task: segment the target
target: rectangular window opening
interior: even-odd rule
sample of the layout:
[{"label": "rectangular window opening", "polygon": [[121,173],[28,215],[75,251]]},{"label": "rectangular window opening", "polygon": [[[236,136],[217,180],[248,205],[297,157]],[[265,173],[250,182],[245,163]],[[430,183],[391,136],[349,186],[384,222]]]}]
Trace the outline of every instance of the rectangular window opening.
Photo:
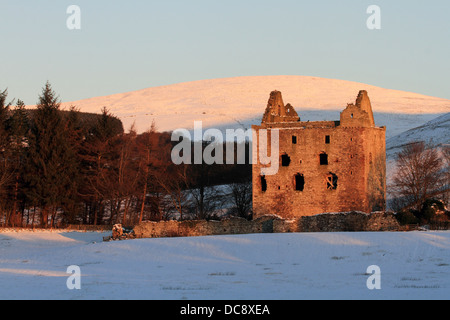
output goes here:
[{"label": "rectangular window opening", "polygon": [[326,178],[327,185],[327,189],[330,190],[336,190],[338,186],[338,178],[336,174],[330,173]]},{"label": "rectangular window opening", "polygon": [[267,181],[265,177],[266,176],[261,176],[261,188],[262,192],[266,192],[267,190]]},{"label": "rectangular window opening", "polygon": [[291,161],[290,157],[286,154],[283,154],[281,157],[281,162],[283,167],[288,167],[290,165]]},{"label": "rectangular window opening", "polygon": [[328,155],[326,153],[322,153],[321,155],[320,153],[320,165],[328,165]]},{"label": "rectangular window opening", "polygon": [[300,174],[296,174],[298,175],[295,175],[295,190],[298,191],[304,191],[305,184],[305,180],[304,175]]}]

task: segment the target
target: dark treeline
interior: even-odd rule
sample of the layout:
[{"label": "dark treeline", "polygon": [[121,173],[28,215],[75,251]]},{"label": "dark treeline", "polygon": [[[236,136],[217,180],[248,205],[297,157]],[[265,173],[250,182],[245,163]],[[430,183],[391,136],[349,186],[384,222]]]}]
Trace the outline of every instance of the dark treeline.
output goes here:
[{"label": "dark treeline", "polygon": [[[171,151],[175,143],[171,139],[171,133],[159,133],[153,123],[146,132],[139,134],[132,128],[125,133],[121,121],[112,115],[104,107],[100,115],[81,113],[74,106],[67,111],[60,110],[60,101],[48,82],[43,89],[35,110],[26,110],[23,102],[19,100],[15,104],[7,102],[7,90],[0,93],[0,225],[14,227],[62,227],[69,224],[110,225],[117,223],[132,225],[144,220],[181,219],[208,219],[216,216],[224,201],[232,203],[229,212],[247,218],[251,213],[251,167],[247,158],[246,165],[183,165],[175,165],[171,160]],[[216,186],[228,184],[225,190]],[[247,155],[250,144],[246,143]]]}]

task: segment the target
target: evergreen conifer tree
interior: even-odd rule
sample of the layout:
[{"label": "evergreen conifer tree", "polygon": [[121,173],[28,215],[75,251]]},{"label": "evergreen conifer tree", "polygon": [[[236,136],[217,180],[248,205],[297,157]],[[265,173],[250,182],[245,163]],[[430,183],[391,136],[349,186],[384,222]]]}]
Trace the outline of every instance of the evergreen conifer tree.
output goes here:
[{"label": "evergreen conifer tree", "polygon": [[[24,176],[24,161],[26,149],[28,145],[26,138],[27,133],[29,129],[29,121],[24,102],[19,99],[8,122],[8,128],[10,139],[10,150],[9,155],[11,166],[10,170],[12,174],[12,180],[10,184],[8,197],[9,201],[12,205],[10,224],[14,226],[17,224],[21,225],[23,221],[23,215],[25,207],[24,184],[23,178]],[[23,213],[19,217],[19,209]]]},{"label": "evergreen conifer tree", "polygon": [[122,133],[115,123],[114,118],[107,109],[103,107],[101,115],[86,135],[81,146],[81,175],[83,180],[79,189],[79,193],[84,201],[86,213],[83,220],[84,223],[93,223],[94,225],[101,224],[103,221],[106,203],[109,199],[111,205],[111,194],[115,192],[116,186],[107,185],[104,180],[111,177],[109,172],[112,168],[113,159],[118,157],[118,152],[115,146],[118,138]]},{"label": "evergreen conifer tree", "polygon": [[47,82],[39,99],[36,112],[31,122],[28,138],[29,142],[29,146],[27,156],[27,180],[28,186],[27,195],[32,203],[40,207],[41,211],[41,225],[48,228],[48,220],[51,215],[53,225],[56,215],[57,210],[61,205],[70,201],[73,196],[73,187],[78,168],[73,164],[76,157],[67,128],[66,123],[60,111],[60,102],[49,82]]},{"label": "evergreen conifer tree", "polygon": [[8,119],[9,115],[9,108],[12,103],[6,103],[7,95],[8,95],[7,90],[2,91],[4,92],[0,92],[0,212],[2,212],[4,217],[3,219],[4,223],[8,223],[10,216],[10,211],[8,207],[7,194],[8,196],[8,188],[12,177],[10,168],[9,153],[9,134],[7,128]]}]

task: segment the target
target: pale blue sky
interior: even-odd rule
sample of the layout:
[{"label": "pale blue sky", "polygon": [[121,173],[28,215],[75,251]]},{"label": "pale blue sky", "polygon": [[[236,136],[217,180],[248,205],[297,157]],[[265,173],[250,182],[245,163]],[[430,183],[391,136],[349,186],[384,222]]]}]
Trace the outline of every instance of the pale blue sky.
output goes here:
[{"label": "pale blue sky", "polygon": [[[196,80],[253,75],[303,75],[355,81],[387,88],[409,91],[450,99],[450,0],[369,0],[326,0],[310,1],[288,0],[271,1],[261,0],[157,0],[106,1],[102,0],[0,0],[0,31],[2,43],[0,54],[0,89],[8,88],[10,98],[20,98],[27,104],[34,104],[46,80],[50,81],[64,102],[130,91],[156,86]],[[70,31],[66,26],[67,6],[77,4],[81,9],[81,30]],[[381,30],[370,30],[366,27],[367,7],[374,4],[381,7]]]}]

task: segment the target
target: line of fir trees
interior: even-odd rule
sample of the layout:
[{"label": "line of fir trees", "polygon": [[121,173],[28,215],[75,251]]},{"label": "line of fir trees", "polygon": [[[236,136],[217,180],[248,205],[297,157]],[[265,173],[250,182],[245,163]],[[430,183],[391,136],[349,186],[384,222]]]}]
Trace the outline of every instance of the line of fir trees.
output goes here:
[{"label": "line of fir trees", "polygon": [[[68,224],[109,225],[117,223],[132,225],[143,220],[158,220],[172,218],[175,211],[177,218],[200,218],[207,217],[212,202],[217,203],[217,194],[210,194],[208,202],[204,187],[216,184],[235,182],[250,184],[251,166],[199,166],[173,165],[170,156],[173,145],[170,133],[157,133],[154,123],[144,134],[137,134],[133,127],[125,134],[120,120],[110,114],[105,107],[100,114],[87,117],[72,106],[69,111],[61,111],[59,99],[48,81],[41,93],[35,110],[26,110],[23,102],[18,100],[15,106],[7,102],[7,91],[0,92],[0,225],[15,227],[36,226],[45,227],[61,227]],[[189,195],[186,190],[196,190]]]},{"label": "line of fir trees", "polygon": [[[148,162],[148,157],[144,159],[139,154],[148,147],[142,145],[152,143],[151,139],[157,139],[156,132],[149,132],[138,139],[135,132],[124,134],[122,124],[104,108],[101,115],[88,125],[81,120],[81,114],[73,107],[67,112],[60,110],[60,101],[48,82],[44,87],[35,110],[31,112],[25,109],[24,103],[20,99],[12,110],[12,103],[7,103],[7,90],[3,91],[0,96],[0,224],[7,226],[34,226],[49,227],[79,223],[89,224],[114,223],[118,222],[120,209],[124,206],[128,211],[138,188],[145,183],[141,174],[137,174]],[[126,213],[122,213],[121,222],[127,221]],[[106,218],[104,212],[110,212]]]}]

